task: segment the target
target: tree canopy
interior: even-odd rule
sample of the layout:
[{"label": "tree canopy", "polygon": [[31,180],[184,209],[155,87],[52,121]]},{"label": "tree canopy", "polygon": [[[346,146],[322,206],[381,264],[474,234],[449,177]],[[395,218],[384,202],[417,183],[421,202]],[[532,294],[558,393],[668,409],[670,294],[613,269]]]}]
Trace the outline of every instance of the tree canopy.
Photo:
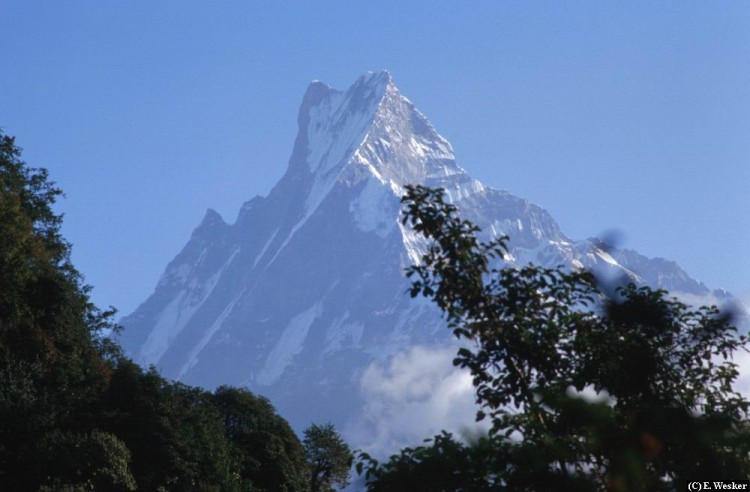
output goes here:
[{"label": "tree canopy", "polygon": [[311,492],[333,492],[335,485],[342,489],[348,485],[350,471],[354,457],[348,445],[342,438],[331,423],[321,425],[313,424],[304,431],[303,445],[306,453],[308,463],[309,483]]},{"label": "tree canopy", "polygon": [[[408,448],[382,465],[367,455],[361,457],[359,470],[366,470],[367,490],[395,490],[416,475],[425,477],[424,483],[410,485],[410,490],[452,490],[458,482],[463,490],[674,490],[691,477],[745,478],[750,475],[750,427],[748,423],[748,402],[732,387],[739,373],[731,354],[746,349],[747,337],[739,335],[729,316],[722,315],[716,307],[691,308],[661,290],[629,284],[613,289],[602,289],[588,272],[529,265],[520,269],[503,268],[500,261],[508,251],[506,236],[486,243],[478,238],[479,227],[461,218],[455,206],[444,201],[443,191],[417,186],[406,188],[403,220],[430,242],[419,264],[412,266],[406,274],[412,279],[411,295],[428,297],[441,309],[455,335],[467,342],[458,352],[453,364],[471,371],[479,408],[477,419],[489,418],[492,424],[489,436],[473,444],[456,443],[448,433],[436,437],[431,446]],[[453,473],[427,473],[448,460]]]},{"label": "tree canopy", "polygon": [[62,219],[52,208],[62,192],[49,180],[46,170],[27,167],[13,138],[0,133],[0,490],[205,491],[307,491],[307,463],[301,442],[268,401],[245,390],[225,387],[212,392],[164,380],[153,368],[147,372],[122,355],[106,333],[119,328],[112,321],[114,310],[101,311],[89,301],[89,288],[70,260],[71,247],[60,234]]},{"label": "tree canopy", "polygon": [[[93,432],[87,422],[99,394],[106,387],[111,371],[111,346],[103,340],[102,331],[112,327],[111,312],[101,312],[89,302],[88,291],[80,275],[70,262],[70,246],[60,235],[61,218],[51,208],[62,192],[49,181],[45,170],[29,168],[20,158],[20,151],[13,138],[0,134],[0,444],[0,489],[24,490],[43,483],[81,475],[81,470],[65,469],[63,461],[56,464],[53,478],[48,472],[50,453],[63,455],[85,447],[109,447],[125,461],[128,457],[115,437]],[[89,477],[83,476],[82,480],[93,480],[100,472],[92,469]],[[131,479],[124,471],[121,478],[127,489]]]}]

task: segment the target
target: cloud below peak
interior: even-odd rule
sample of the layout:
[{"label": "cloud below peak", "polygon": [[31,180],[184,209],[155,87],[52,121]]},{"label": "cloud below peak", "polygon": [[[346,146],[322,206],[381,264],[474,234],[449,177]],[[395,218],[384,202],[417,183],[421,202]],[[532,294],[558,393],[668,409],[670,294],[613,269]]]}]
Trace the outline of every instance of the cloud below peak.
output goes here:
[{"label": "cloud below peak", "polygon": [[406,445],[417,445],[445,429],[459,436],[476,433],[477,429],[487,430],[488,423],[475,423],[477,407],[474,401],[474,390],[469,372],[453,366],[452,361],[456,354],[456,346],[427,347],[416,346],[406,351],[399,353],[384,362],[373,362],[364,372],[360,380],[360,389],[365,401],[361,414],[344,431],[350,442],[376,456],[385,456],[396,452]]}]

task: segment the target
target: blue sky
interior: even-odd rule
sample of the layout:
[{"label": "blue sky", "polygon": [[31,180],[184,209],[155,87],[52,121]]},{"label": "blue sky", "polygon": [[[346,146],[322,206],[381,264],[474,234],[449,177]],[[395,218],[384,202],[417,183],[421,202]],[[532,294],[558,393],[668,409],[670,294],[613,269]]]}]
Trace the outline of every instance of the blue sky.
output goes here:
[{"label": "blue sky", "polygon": [[0,29],[3,58],[0,74],[0,128],[16,137],[29,164],[46,167],[68,196],[59,206],[66,216],[64,232],[74,246],[74,261],[94,287],[94,299],[100,306],[115,305],[126,315],[151,293],[164,267],[181,249],[209,206],[232,223],[243,201],[267,193],[286,168],[296,130],[296,110],[309,80],[318,79],[344,89],[366,70],[390,69],[397,85],[453,144],[460,164],[487,185],[508,190],[547,208],[571,238],[585,238],[616,229],[623,233],[622,246],[673,260],[711,287],[724,287],[740,295],[750,295],[750,2],[743,2],[410,2],[192,2],[188,1],[50,2],[4,1]]}]

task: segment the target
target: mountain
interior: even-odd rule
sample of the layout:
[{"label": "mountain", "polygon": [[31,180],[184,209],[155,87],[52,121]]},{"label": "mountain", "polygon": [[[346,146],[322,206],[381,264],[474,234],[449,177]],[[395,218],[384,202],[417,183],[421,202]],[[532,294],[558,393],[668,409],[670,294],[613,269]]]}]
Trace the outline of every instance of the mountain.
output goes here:
[{"label": "mountain", "polygon": [[165,377],[211,388],[221,384],[242,385],[268,397],[298,429],[312,422],[332,421],[340,427],[358,417],[364,398],[358,386],[367,368],[411,347],[449,344],[450,334],[434,308],[423,300],[409,298],[403,269],[419,258],[425,242],[399,223],[399,199],[406,183],[442,187],[464,216],[478,224],[488,235],[510,235],[511,247],[506,260],[509,265],[537,264],[588,268],[608,278],[623,276],[697,300],[729,297],[692,279],[672,261],[647,258],[633,251],[610,248],[595,239],[575,241],[568,238],[544,209],[510,193],[485,186],[458,166],[451,145],[395,86],[388,71],[364,74],[344,93],[317,81],[311,83],[302,101],[298,118],[299,129],[286,173],[265,198],[256,196],[242,206],[235,224],[229,224],[210,209],[182,251],[170,262],[151,296],[120,323],[125,327],[121,342],[126,352],[142,365],[154,364]]}]

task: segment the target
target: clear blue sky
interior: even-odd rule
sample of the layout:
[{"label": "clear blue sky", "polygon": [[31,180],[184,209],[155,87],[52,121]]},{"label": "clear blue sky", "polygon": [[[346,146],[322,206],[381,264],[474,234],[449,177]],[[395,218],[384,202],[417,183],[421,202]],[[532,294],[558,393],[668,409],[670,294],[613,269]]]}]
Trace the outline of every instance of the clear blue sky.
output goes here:
[{"label": "clear blue sky", "polygon": [[296,111],[307,84],[315,78],[344,89],[366,70],[388,68],[400,88],[453,144],[461,165],[488,185],[507,190],[546,207],[572,238],[586,238],[615,228],[625,233],[622,246],[678,261],[693,277],[745,296],[750,287],[750,2],[592,2],[390,2],[152,1],[102,2],[5,1],[0,12],[0,128],[17,138],[29,163],[46,167],[68,196],[59,208],[66,214],[64,233],[74,245],[74,261],[94,287],[94,300],[102,306],[115,305],[126,315],[150,294],[167,262],[181,249],[209,206],[233,223],[241,203],[257,194],[265,195],[285,170],[296,129]]}]

